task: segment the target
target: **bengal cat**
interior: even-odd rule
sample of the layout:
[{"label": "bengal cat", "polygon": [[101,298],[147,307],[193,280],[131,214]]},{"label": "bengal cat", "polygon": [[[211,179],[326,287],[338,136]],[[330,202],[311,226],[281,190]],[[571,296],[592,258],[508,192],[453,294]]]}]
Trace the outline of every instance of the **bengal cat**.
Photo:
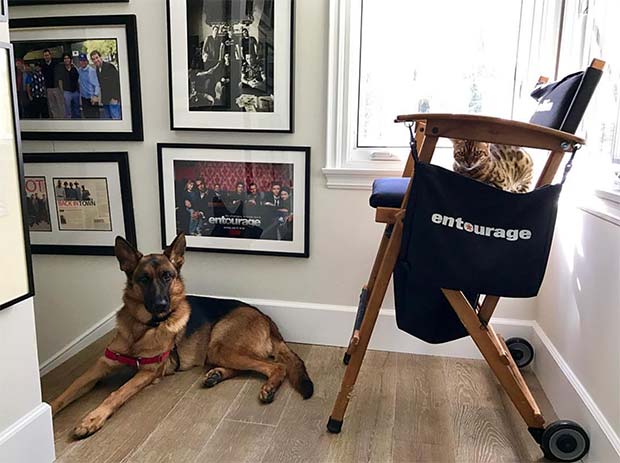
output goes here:
[{"label": "bengal cat", "polygon": [[454,159],[453,170],[458,173],[480,181],[509,192],[522,193],[529,191],[533,177],[533,162],[531,157],[526,151],[519,147],[467,140],[451,139],[454,146]]}]

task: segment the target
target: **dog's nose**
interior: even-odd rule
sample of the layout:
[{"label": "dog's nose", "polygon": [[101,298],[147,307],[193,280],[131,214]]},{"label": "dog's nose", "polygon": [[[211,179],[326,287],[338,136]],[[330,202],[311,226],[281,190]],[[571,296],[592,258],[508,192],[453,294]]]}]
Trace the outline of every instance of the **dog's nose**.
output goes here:
[{"label": "dog's nose", "polygon": [[153,312],[157,313],[161,313],[166,311],[168,309],[169,303],[167,299],[160,299],[156,301],[155,301],[153,305]]}]

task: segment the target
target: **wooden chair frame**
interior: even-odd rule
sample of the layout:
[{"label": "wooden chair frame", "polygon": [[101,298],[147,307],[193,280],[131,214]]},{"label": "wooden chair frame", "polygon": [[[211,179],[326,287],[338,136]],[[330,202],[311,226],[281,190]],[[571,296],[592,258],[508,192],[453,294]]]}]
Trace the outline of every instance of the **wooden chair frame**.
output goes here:
[{"label": "wooden chair frame", "polygon": [[[419,162],[430,163],[439,137],[473,140],[549,150],[548,158],[535,187],[547,185],[552,181],[566,153],[583,144],[584,140],[572,134],[528,123],[474,115],[436,114],[414,114],[398,116],[395,122],[415,124],[415,136],[419,154]],[[400,208],[376,208],[375,221],[386,225],[368,282],[363,289],[354,332],[345,357],[346,369],[339,393],[327,426],[329,431],[335,433],[340,432],[348,403],[350,399],[391,277],[400,251],[403,232],[403,223],[411,189],[411,181]],[[444,294],[527,425],[533,437],[540,443],[544,429],[545,421],[541,412],[501,336],[496,333],[489,322],[500,298],[492,295],[486,295],[481,305],[475,308],[471,306],[461,291],[442,289]],[[411,154],[403,171],[403,177],[412,177],[415,167]]]}]

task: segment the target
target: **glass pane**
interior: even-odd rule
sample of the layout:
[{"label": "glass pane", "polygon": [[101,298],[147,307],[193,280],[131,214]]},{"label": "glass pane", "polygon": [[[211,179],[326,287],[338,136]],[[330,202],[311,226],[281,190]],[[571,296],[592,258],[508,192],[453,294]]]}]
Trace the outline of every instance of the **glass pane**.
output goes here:
[{"label": "glass pane", "polygon": [[521,8],[522,0],[471,0],[465,1],[443,0],[363,0],[358,127],[358,147],[385,146],[403,146],[407,141],[401,127],[393,123],[395,115],[424,112],[478,113],[503,117],[511,117]]}]

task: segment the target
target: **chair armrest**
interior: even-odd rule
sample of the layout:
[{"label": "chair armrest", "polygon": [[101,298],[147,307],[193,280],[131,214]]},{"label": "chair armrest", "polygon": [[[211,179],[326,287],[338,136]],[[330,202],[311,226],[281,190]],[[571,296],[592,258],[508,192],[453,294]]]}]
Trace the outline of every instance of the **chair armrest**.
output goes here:
[{"label": "chair armrest", "polygon": [[426,121],[426,136],[474,140],[516,146],[559,151],[571,151],[574,144],[584,144],[585,140],[573,134],[530,123],[493,117],[465,114],[433,113],[421,113],[423,114],[400,115],[395,119],[396,123]]}]

